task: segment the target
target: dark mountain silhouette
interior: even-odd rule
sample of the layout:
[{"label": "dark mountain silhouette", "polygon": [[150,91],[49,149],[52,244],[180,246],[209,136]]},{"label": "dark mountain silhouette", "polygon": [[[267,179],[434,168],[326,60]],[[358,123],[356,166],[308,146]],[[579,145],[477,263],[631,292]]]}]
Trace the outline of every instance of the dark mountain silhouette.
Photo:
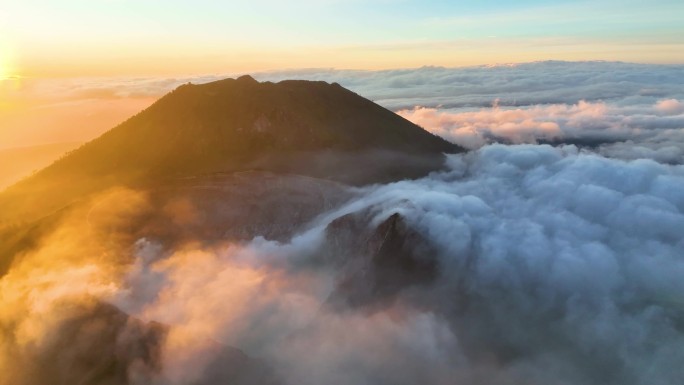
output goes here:
[{"label": "dark mountain silhouette", "polygon": [[357,184],[386,181],[419,176],[440,166],[443,152],[459,152],[461,148],[427,132],[390,111],[334,83],[303,81],[259,82],[248,76],[198,85],[186,84],[169,93],[147,109],[32,176],[0,193],[0,218],[5,220],[44,215],[88,194],[115,185],[153,186],[161,180],[204,174],[256,169],[303,174]]}]

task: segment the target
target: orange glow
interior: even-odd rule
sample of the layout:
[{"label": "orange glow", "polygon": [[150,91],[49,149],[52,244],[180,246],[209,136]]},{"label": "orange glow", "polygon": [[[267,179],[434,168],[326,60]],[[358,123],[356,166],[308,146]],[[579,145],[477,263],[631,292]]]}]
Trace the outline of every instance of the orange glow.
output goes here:
[{"label": "orange glow", "polygon": [[74,57],[55,55],[44,52],[23,56],[20,74],[27,77],[54,78],[127,76],[175,76],[205,74],[220,74],[280,70],[290,68],[324,68],[377,70],[420,67],[426,65],[457,67],[509,62],[519,63],[552,59],[569,61],[586,60],[613,60],[646,63],[678,63],[684,61],[684,51],[681,44],[675,43],[622,45],[611,41],[589,43],[572,39],[541,39],[520,40],[503,38],[479,39],[452,41],[410,41],[371,45],[333,45],[326,47],[305,45],[293,47],[263,46],[259,47],[235,46],[212,50],[208,53],[195,48],[183,47],[182,54],[160,47],[147,51],[134,49],[118,54],[110,51],[93,52],[89,49],[88,54],[74,53]]},{"label": "orange glow", "polygon": [[0,148],[16,147],[61,142],[84,142],[94,138],[153,103],[158,95],[136,95],[125,97],[117,94],[115,90],[108,89],[103,85],[97,83],[89,87],[84,87],[76,80],[73,86],[44,79],[35,79],[14,77],[0,81]]}]

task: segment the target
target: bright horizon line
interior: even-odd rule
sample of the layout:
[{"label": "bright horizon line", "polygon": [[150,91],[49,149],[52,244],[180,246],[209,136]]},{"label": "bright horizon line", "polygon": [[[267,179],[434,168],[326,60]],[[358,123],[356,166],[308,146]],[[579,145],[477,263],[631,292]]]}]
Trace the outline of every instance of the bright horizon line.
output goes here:
[{"label": "bright horizon line", "polygon": [[428,64],[413,66],[379,67],[373,68],[315,66],[259,68],[253,69],[218,71],[205,71],[169,73],[124,73],[108,75],[71,75],[47,76],[25,75],[14,73],[8,76],[0,77],[0,81],[14,80],[69,79],[111,79],[139,77],[153,78],[174,77],[219,76],[233,76],[276,73],[280,72],[321,71],[380,72],[389,71],[412,70],[427,68],[459,69],[480,68],[516,67],[523,65],[547,63],[566,63],[570,64],[587,63],[597,63],[654,66],[683,66],[684,62],[658,62],[642,61],[608,60],[603,59],[583,60],[541,59],[542,60],[495,62],[476,64],[450,65]]}]

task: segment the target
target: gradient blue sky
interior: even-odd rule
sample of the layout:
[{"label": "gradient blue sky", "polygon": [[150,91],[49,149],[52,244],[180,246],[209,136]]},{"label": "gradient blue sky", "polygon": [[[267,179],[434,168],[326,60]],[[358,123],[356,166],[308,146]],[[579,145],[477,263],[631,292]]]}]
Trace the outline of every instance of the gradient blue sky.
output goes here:
[{"label": "gradient blue sky", "polygon": [[49,76],[87,76],[171,74],[242,71],[288,68],[325,67],[370,69],[408,67],[427,65],[457,66],[543,60],[615,60],[656,63],[684,63],[684,0],[645,1],[623,0],[576,1],[506,0],[463,1],[367,0],[220,1],[202,0],[0,0],[0,75]]}]

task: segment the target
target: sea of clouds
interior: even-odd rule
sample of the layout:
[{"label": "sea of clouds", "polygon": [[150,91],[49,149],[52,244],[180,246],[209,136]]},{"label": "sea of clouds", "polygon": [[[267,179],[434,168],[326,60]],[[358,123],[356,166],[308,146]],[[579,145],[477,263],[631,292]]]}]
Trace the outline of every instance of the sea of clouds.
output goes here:
[{"label": "sea of clouds", "polygon": [[[111,303],[137,319],[172,326],[161,346],[159,373],[133,366],[129,369],[129,383],[200,384],[219,353],[216,343],[239,348],[264,363],[282,384],[446,384],[671,385],[684,378],[684,236],[684,166],[664,164],[651,160],[623,161],[567,146],[497,144],[447,158],[447,169],[416,180],[354,188],[352,199],[307,223],[290,240],[279,242],[258,236],[251,241],[207,246],[198,241],[169,246],[159,239],[129,239],[115,234],[146,206],[145,193],[116,192],[106,201],[109,212],[90,219],[103,229],[99,238],[90,233],[93,223],[67,222],[39,243],[39,247],[21,258],[0,281],[1,368],[14,375],[8,379],[29,384],[39,371],[31,358],[57,343],[63,324],[97,302]],[[333,220],[351,213],[364,213],[371,229],[396,213],[427,243],[439,267],[435,281],[406,286],[372,307],[329,306],[329,301],[346,270],[326,257],[335,251],[326,229]],[[99,338],[91,331],[61,349],[65,370],[74,371],[67,358],[88,338]],[[116,341],[130,339],[131,332],[124,329]]]},{"label": "sea of clouds", "polygon": [[[215,249],[184,249],[160,256],[162,247],[149,240],[138,241],[138,264],[130,272],[124,293],[114,302],[137,317],[177,326],[167,343],[168,378],[178,378],[180,383],[190,383],[202,378],[202,357],[209,362],[207,340],[214,339],[240,348],[272,365],[279,377],[287,384],[597,384],[674,384],[684,377],[684,257],[684,167],[647,160],[630,161],[614,160],[570,146],[527,145],[513,146],[491,145],[470,153],[448,157],[448,170],[420,179],[357,189],[356,197],[341,207],[325,213],[287,243],[274,242],[259,237],[246,244]],[[324,306],[341,274],[337,265],[320,265],[319,256],[330,252],[325,229],[332,220],[354,212],[371,212],[370,227],[398,212],[432,246],[440,267],[438,280],[425,286],[404,288],[395,299],[369,311]]]},{"label": "sea of clouds", "polygon": [[[200,242],[170,247],[159,240],[116,238],[116,226],[126,228],[126,214],[145,211],[145,192],[126,192],[110,205],[115,220],[102,218],[110,247],[106,253],[93,252],[104,243],[79,224],[63,225],[15,263],[0,281],[0,369],[30,383],[31,357],[53,341],[61,323],[93,300],[110,303],[139,319],[173,326],[162,346],[162,372],[143,376],[143,383],[200,384],[216,353],[215,342],[242,349],[247,355],[263,360],[284,384],[319,384],[664,385],[679,384],[684,376],[684,139],[684,67],[595,62],[585,63],[544,62],[512,66],[374,71],[303,70],[256,74],[259,81],[295,78],[336,81],[440,135],[473,150],[467,153],[447,156],[446,169],[415,180],[350,189],[353,199],[308,223],[288,241],[278,242],[257,236],[251,241],[207,247]],[[372,310],[326,306],[342,274],[338,264],[320,262],[331,251],[326,226],[348,213],[370,213],[369,228],[398,213],[429,244],[440,269],[435,281],[405,288]],[[137,81],[138,91],[156,95],[179,83],[213,78]],[[139,377],[131,367],[129,382]],[[117,93],[131,92],[125,85]]]}]

